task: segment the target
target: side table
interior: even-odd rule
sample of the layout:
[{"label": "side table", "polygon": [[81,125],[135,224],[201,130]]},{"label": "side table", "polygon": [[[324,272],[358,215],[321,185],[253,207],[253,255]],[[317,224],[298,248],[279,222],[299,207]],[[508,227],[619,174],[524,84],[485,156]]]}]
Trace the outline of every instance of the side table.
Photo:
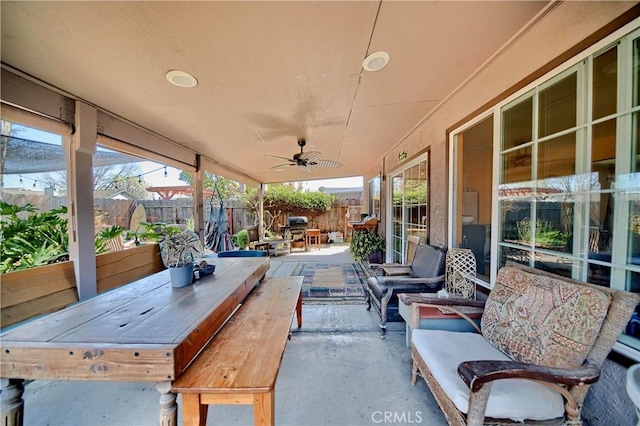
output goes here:
[{"label": "side table", "polygon": [[315,246],[319,251],[320,249],[320,241],[321,233],[320,229],[307,229],[305,233],[306,235],[306,245],[309,251],[311,250],[313,246],[312,244],[315,244]]},{"label": "side table", "polygon": [[[444,330],[448,331],[465,332],[476,332],[472,325],[462,318],[454,314],[446,314],[442,312],[436,307],[420,307],[420,329]],[[411,348],[411,337],[412,329],[410,325],[410,306],[404,302],[402,297],[399,294],[398,312],[405,321],[406,327],[406,346]],[[464,313],[476,322],[479,327],[482,314],[482,310],[479,308],[477,313]]]}]

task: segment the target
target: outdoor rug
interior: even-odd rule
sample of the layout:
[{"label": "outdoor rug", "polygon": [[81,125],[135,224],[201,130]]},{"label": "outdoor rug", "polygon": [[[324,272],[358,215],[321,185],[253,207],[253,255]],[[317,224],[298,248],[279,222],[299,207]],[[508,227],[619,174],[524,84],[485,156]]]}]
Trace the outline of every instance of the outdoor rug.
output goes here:
[{"label": "outdoor rug", "polygon": [[359,304],[365,303],[365,284],[368,276],[359,263],[332,263],[302,262],[294,269],[293,276],[303,276],[302,292],[303,296],[303,303],[328,304],[350,303]]}]

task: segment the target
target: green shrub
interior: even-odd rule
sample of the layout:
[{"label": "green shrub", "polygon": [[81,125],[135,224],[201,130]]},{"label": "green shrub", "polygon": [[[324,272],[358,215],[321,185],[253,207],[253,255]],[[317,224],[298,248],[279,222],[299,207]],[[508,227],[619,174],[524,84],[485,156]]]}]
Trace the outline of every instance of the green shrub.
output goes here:
[{"label": "green shrub", "polygon": [[[3,218],[0,222],[0,273],[26,269],[39,266],[65,261],[69,259],[69,252],[67,207],[62,207],[38,214],[36,209],[33,205],[28,203],[23,206],[19,206],[0,201],[0,214]],[[107,251],[107,241],[120,236],[124,229],[118,226],[113,226],[98,233],[95,238],[95,249],[97,254]]]},{"label": "green shrub", "polygon": [[246,249],[249,244],[249,240],[248,231],[245,229],[240,231],[232,237],[232,242],[233,242],[235,246],[239,247],[241,249]]}]

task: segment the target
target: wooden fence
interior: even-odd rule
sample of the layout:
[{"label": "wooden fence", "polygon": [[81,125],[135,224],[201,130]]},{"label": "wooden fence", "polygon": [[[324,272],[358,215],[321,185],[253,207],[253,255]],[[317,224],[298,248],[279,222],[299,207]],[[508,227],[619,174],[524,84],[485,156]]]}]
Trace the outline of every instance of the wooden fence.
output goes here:
[{"label": "wooden fence", "polygon": [[[179,225],[185,227],[193,217],[193,201],[189,198],[169,200],[128,200],[94,199],[94,209],[96,213],[96,226],[107,226],[118,225],[128,228],[130,216],[136,203],[140,203],[145,207],[147,222],[160,222]],[[359,200],[337,200],[329,211],[314,216],[303,212],[281,212],[273,222],[272,231],[278,233],[282,225],[286,225],[288,216],[307,216],[310,228],[320,229],[322,233],[339,231],[346,234],[348,221],[359,220],[362,207]],[[40,194],[18,193],[7,193],[2,195],[5,202],[21,206],[27,203],[31,203],[41,212],[46,211],[66,205],[66,197],[50,196]],[[231,205],[225,208],[226,215],[230,222],[232,234],[234,234],[257,222],[256,215],[248,209]],[[208,220],[210,216],[210,203],[204,203],[204,220]]]}]

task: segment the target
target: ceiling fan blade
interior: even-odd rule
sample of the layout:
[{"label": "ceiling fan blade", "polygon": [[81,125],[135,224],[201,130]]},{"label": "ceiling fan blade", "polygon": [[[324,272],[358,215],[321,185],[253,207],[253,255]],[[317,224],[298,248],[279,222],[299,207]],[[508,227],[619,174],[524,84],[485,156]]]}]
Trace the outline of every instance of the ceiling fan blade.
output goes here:
[{"label": "ceiling fan blade", "polygon": [[270,167],[270,169],[276,169],[289,166],[296,166],[296,164],[281,164],[279,165],[275,165],[277,166]]},{"label": "ceiling fan blade", "polygon": [[339,162],[334,160],[319,159],[316,163],[318,167],[329,168],[335,168],[342,167],[342,163]]},{"label": "ceiling fan blade", "polygon": [[315,161],[319,159],[321,155],[321,153],[317,151],[311,151],[307,152],[301,153],[299,158],[303,160],[310,161]]},{"label": "ceiling fan blade", "polygon": [[304,166],[304,171],[308,174],[310,174],[314,172],[315,168],[315,163],[309,163]]},{"label": "ceiling fan blade", "polygon": [[264,154],[265,157],[273,158],[278,159],[280,159],[292,162],[294,161],[289,158],[278,156],[276,156]]}]

